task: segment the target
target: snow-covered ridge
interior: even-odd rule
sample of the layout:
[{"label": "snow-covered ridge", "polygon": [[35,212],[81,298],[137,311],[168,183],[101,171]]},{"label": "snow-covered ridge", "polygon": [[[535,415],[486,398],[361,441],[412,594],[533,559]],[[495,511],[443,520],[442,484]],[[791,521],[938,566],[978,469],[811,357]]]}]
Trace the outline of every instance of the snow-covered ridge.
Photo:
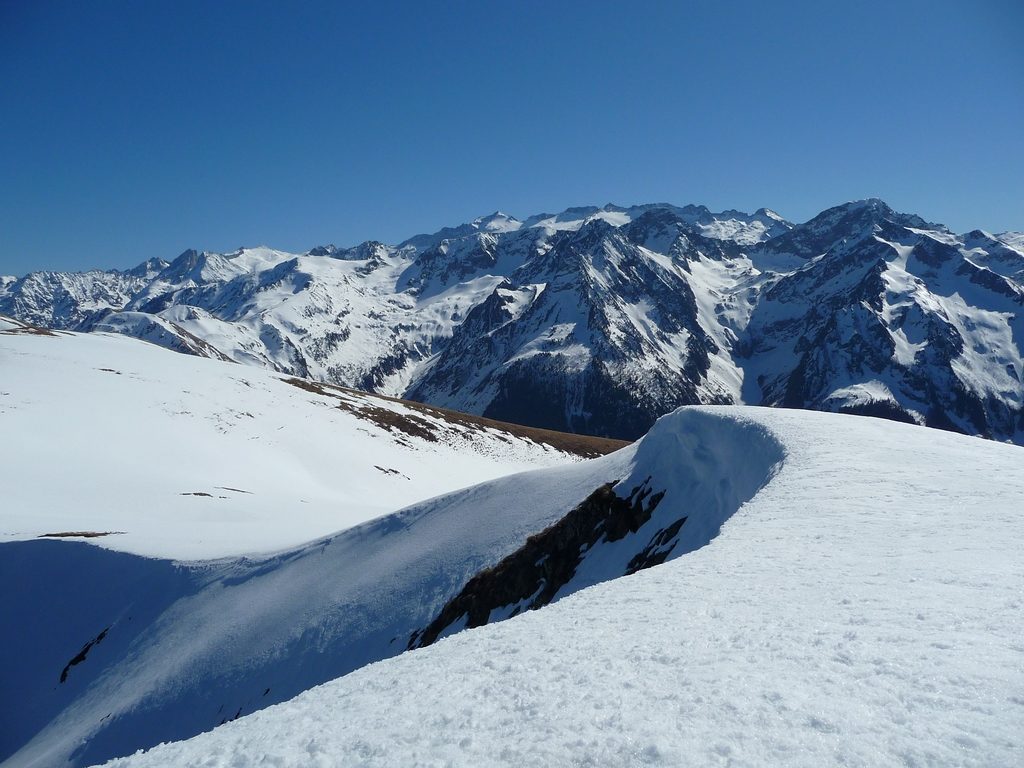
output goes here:
[{"label": "snow-covered ridge", "polygon": [[[373,661],[402,652],[410,635],[427,626],[469,578],[515,552],[532,535],[559,521],[603,483],[621,478],[616,490],[643,483],[663,499],[654,515],[614,536],[605,529],[560,585],[556,598],[633,570],[631,562],[657,548],[664,560],[708,543],[728,516],[768,480],[782,453],[761,426],[742,418],[724,422],[706,413],[690,412],[666,418],[645,442],[599,459],[508,477],[426,502],[274,556],[235,559],[185,566],[109,552],[76,543],[27,541],[5,545],[0,568],[33,574],[12,608],[14,615],[29,616],[42,590],[68,611],[36,613],[35,628],[9,642],[2,675],[12,682],[5,695],[30,700],[11,727],[18,734],[43,729],[10,759],[10,765],[86,764],[166,739],[183,738],[293,695]],[[55,570],[88,571],[89,578],[52,581]],[[498,606],[484,621],[502,618],[515,606]],[[132,588],[117,589],[125,574],[131,574]],[[43,684],[53,674],[61,678],[55,689]]]},{"label": "snow-covered ridge", "polygon": [[[1016,548],[1024,529],[1017,503],[1024,493],[1022,449],[875,419],[786,410],[720,409],[682,410],[659,423],[660,439],[693,440],[691,459],[736,427],[767,430],[784,448],[785,460],[776,476],[733,515],[710,545],[663,565],[583,590],[542,610],[450,637],[428,648],[375,664],[203,735],[113,762],[111,766],[303,766],[320,760],[339,765],[449,764],[453,765],[664,764],[822,765],[840,759],[846,764],[1014,765],[1024,753],[1019,726],[1023,677],[1019,660],[1021,562]],[[647,477],[643,442],[637,448],[589,463],[605,476],[614,469]],[[528,474],[515,480],[527,494],[564,472],[578,478],[588,465]],[[413,514],[417,526],[441,511]],[[878,446],[899,446],[899,461]]]},{"label": "snow-covered ridge", "polygon": [[[68,532],[111,533],[93,540],[102,546],[150,556],[194,559],[279,550],[391,512],[416,501],[514,471],[578,460],[577,455],[611,450],[619,444],[526,431],[509,425],[491,424],[418,406],[242,366],[181,355],[124,336],[45,331],[0,318],[0,423],[7,438],[0,447],[0,482],[4,495],[0,542]],[[51,480],[59,467],[60,482]]]},{"label": "snow-covered ridge", "polygon": [[[7,602],[20,630],[6,637],[0,660],[0,704],[7,713],[0,752],[11,766],[86,765],[209,730],[281,702],[285,727],[258,718],[259,730],[205,752],[212,762],[308,764],[310,753],[293,752],[296,735],[324,740],[335,760],[406,763],[442,757],[471,762],[629,763],[637,755],[632,733],[650,733],[641,753],[677,755],[689,748],[667,725],[645,732],[643,701],[623,694],[631,714],[610,729],[611,740],[578,742],[593,711],[539,729],[529,713],[543,708],[548,682],[532,683],[529,707],[493,709],[470,678],[459,684],[481,734],[513,751],[494,759],[487,741],[460,745],[463,726],[443,694],[418,695],[429,711],[389,694],[365,711],[383,719],[380,706],[401,707],[407,723],[429,722],[440,711],[457,724],[416,747],[354,714],[345,703],[387,686],[418,663],[433,686],[464,654],[475,660],[548,655],[543,679],[588,702],[626,660],[637,688],[670,702],[662,677],[702,680],[692,696],[721,705],[760,761],[780,738],[802,755],[838,733],[865,765],[877,740],[847,730],[828,700],[883,703],[882,729],[898,754],[920,755],[919,710],[948,738],[979,743],[979,755],[1008,754],[1014,680],[1010,656],[985,657],[987,673],[964,657],[928,659],[916,627],[990,648],[1012,636],[1014,604],[1003,585],[1019,583],[1017,502],[1024,491],[1021,449],[874,419],[755,408],[686,408],[662,418],[641,442],[584,463],[516,431],[306,380],[171,352],[121,336],[46,331],[1,320],[0,362],[6,361],[0,420],[11,440],[0,463],[6,502],[0,520],[10,540],[0,545],[0,582],[20,585]],[[748,667],[767,637],[801,692],[782,709],[729,709],[714,680],[766,680]],[[869,638],[872,652],[899,658],[899,671],[857,692],[876,662],[849,655],[864,624],[843,624],[849,603],[827,595],[857,585],[880,629]],[[1009,706],[978,713],[954,701],[925,706],[923,658],[938,664],[966,697],[996,690]],[[709,741],[722,713],[703,714],[686,697],[688,721]],[[493,733],[513,710],[516,732],[537,731],[515,748]],[[276,553],[183,563],[169,559],[270,549]],[[955,625],[947,614],[954,603],[988,618]],[[453,645],[449,634],[512,617],[492,634],[467,633]],[[807,642],[822,615],[835,631],[821,647]],[[316,735],[295,726],[291,715],[335,724]],[[742,700],[776,702],[774,689],[744,691]],[[177,764],[193,757],[157,752],[149,759]],[[365,666],[432,643],[400,660],[358,671]],[[725,610],[731,617],[731,636],[712,621]],[[288,545],[301,530],[316,531],[308,544]],[[900,445],[899,461],[877,446]],[[290,704],[291,697],[340,677]],[[234,738],[232,727],[205,738]],[[635,571],[665,574],[650,582]],[[311,717],[306,701],[326,709]],[[904,699],[919,709],[899,714]],[[501,685],[499,698],[520,695]]]},{"label": "snow-covered ridge", "polygon": [[739,241],[749,245],[760,242],[791,227],[790,223],[774,212],[763,208],[752,215],[735,209],[713,214],[706,206],[689,205],[681,207],[665,203],[648,204],[624,207],[609,203],[601,207],[595,206],[574,207],[557,214],[540,213],[528,217],[522,221],[500,211],[476,219],[468,224],[443,229],[436,233],[417,235],[402,242],[399,247],[422,249],[437,245],[446,240],[458,239],[479,232],[506,233],[530,229],[561,231],[576,231],[591,221],[603,221],[615,227],[622,226],[653,210],[662,210],[670,212],[689,224],[697,226],[705,236]]},{"label": "snow-covered ridge", "polygon": [[[44,738],[36,756],[10,759],[48,767],[69,760],[80,765],[112,755],[110,744],[143,744],[193,734],[233,715],[198,706],[207,689],[195,676],[197,665],[236,676],[221,689],[239,711],[271,703],[396,650],[371,632],[363,652],[354,641],[325,664],[312,663],[331,646],[361,635],[355,630],[331,635],[331,616],[359,617],[341,607],[353,599],[373,616],[372,596],[396,582],[411,596],[419,587],[416,569],[394,573],[403,556],[384,545],[396,509],[470,485],[531,468],[567,465],[621,447],[624,443],[527,429],[201,357],[180,355],[126,336],[52,331],[0,316],[0,428],[6,438],[0,446],[0,579],[13,586],[4,608],[19,630],[5,640],[0,661],[1,761],[50,723],[59,720],[57,742]],[[238,671],[254,665],[275,681],[273,695],[248,691],[255,676]],[[332,539],[307,542],[340,531],[345,544],[331,549],[340,559],[325,573],[324,548]],[[375,530],[381,539],[372,562],[364,560],[364,537]],[[305,626],[316,638],[296,641],[295,628]],[[415,554],[419,539],[406,539],[406,550]],[[111,705],[125,717],[94,711]],[[279,656],[298,642],[296,656]],[[412,621],[396,607],[397,620]],[[366,586],[379,578],[377,593]]]},{"label": "snow-covered ridge", "polygon": [[973,231],[962,235],[873,199],[835,205],[803,224],[791,224],[766,208],[748,213],[666,204],[585,206],[518,219],[500,212],[391,246],[372,241],[350,248],[323,246],[295,255],[260,246],[223,254],[187,251],[171,262],[151,260],[128,272],[38,273],[0,285],[0,311],[39,325],[64,329],[116,331],[189,353],[228,359],[277,371],[537,427],[633,439],[645,433],[657,417],[683,404],[764,404],[872,414],[1008,441],[1024,442],[1024,253],[1019,235]]}]

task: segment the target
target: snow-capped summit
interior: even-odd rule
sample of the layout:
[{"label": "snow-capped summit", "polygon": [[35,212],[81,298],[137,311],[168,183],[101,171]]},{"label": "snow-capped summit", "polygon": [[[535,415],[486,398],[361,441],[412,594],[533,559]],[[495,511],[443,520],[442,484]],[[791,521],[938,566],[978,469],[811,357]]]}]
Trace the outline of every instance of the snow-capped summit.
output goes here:
[{"label": "snow-capped summit", "polygon": [[791,254],[802,259],[807,259],[830,252],[841,245],[846,251],[853,245],[871,237],[877,230],[911,227],[934,230],[942,228],[938,225],[929,224],[916,215],[897,213],[880,199],[872,198],[845,203],[828,209],[805,223],[793,226],[789,231],[771,239],[762,246],[761,252],[776,254]]},{"label": "snow-capped summit", "polygon": [[166,260],[154,257],[147,260],[128,270],[127,274],[137,277],[144,277],[153,278],[169,266],[169,264]]},{"label": "snow-capped summit", "polygon": [[754,216],[756,217],[769,219],[776,222],[782,223],[786,222],[784,218],[774,211],[763,207],[756,210]]},{"label": "snow-capped summit", "polygon": [[518,229],[522,226],[522,222],[500,211],[496,211],[492,215],[477,218],[472,223],[473,226],[480,230],[488,232],[503,232],[514,231]]}]

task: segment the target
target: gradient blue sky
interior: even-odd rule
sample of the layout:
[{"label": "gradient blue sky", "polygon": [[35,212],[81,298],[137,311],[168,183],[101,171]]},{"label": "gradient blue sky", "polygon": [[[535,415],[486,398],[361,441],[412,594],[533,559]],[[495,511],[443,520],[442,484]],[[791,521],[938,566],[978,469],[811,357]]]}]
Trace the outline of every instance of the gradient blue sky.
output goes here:
[{"label": "gradient blue sky", "polygon": [[187,247],[218,250],[265,243],[288,251],[373,238],[393,242],[500,209],[520,217],[573,205],[665,201],[752,210],[765,205],[798,222],[844,200],[873,196],[956,229],[1024,230],[1024,4],[1017,0],[946,2],[447,2],[271,3],[0,0],[0,275],[46,268],[126,267],[153,256],[171,258]]}]

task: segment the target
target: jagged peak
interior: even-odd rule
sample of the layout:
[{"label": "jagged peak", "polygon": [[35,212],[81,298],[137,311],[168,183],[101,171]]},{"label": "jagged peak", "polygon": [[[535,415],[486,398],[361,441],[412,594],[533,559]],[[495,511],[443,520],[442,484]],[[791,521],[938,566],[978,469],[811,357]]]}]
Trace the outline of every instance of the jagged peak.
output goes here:
[{"label": "jagged peak", "polygon": [[354,246],[346,248],[337,246],[333,244],[318,246],[310,250],[306,255],[313,256],[327,257],[347,261],[356,261],[377,258],[387,254],[389,247],[385,244],[376,240],[367,240]]},{"label": "jagged peak", "polygon": [[[690,214],[710,214],[711,212],[707,205],[688,203],[677,210]],[[664,203],[664,207],[676,207]]]},{"label": "jagged peak", "polygon": [[843,220],[848,220],[851,224],[878,225],[889,222],[899,226],[938,229],[945,229],[939,225],[930,223],[915,214],[897,212],[880,198],[867,198],[845,202],[824,210],[801,227],[833,226]]},{"label": "jagged peak", "polygon": [[316,246],[310,249],[306,254],[310,256],[332,256],[345,249],[341,249],[333,243],[329,244]]},{"label": "jagged peak", "polygon": [[773,210],[762,206],[761,208],[757,209],[753,215],[758,218],[767,218],[779,223],[788,223],[786,219]]},{"label": "jagged peak", "polygon": [[518,229],[522,226],[522,222],[514,217],[498,210],[493,213],[486,216],[478,217],[471,222],[471,226],[481,231],[490,232],[499,232],[514,231]]},{"label": "jagged peak", "polygon": [[191,248],[183,251],[169,263],[165,269],[176,272],[182,269],[188,269],[195,266],[203,258],[207,255],[207,252]]},{"label": "jagged peak", "polygon": [[894,211],[886,202],[879,198],[874,197],[848,201],[836,207],[852,210],[866,209],[886,213]]},{"label": "jagged peak", "polygon": [[195,249],[186,249],[156,275],[156,279],[167,282],[174,282],[188,280],[201,281],[205,279],[204,271],[208,264],[216,270],[226,268],[231,259],[241,255],[243,249],[231,254],[220,254],[208,251],[199,251]]},{"label": "jagged peak", "polygon": [[125,271],[122,273],[135,277],[143,277],[158,274],[169,266],[169,262],[164,259],[156,257],[152,257]]}]

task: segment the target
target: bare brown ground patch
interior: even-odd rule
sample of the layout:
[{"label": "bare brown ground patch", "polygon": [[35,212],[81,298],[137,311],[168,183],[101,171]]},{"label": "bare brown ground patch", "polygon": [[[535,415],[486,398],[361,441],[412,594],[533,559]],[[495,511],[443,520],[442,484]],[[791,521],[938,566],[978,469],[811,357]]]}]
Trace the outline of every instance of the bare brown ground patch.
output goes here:
[{"label": "bare brown ground patch", "polygon": [[2,319],[18,324],[13,328],[0,330],[0,335],[33,335],[50,336],[57,337],[59,334],[49,329],[29,324],[8,318],[4,317]]},{"label": "bare brown ground patch", "polygon": [[[629,445],[629,441],[567,433],[513,424],[397,398],[374,394],[339,386],[294,377],[283,379],[288,383],[305,391],[339,399],[338,407],[386,428],[391,428],[431,441],[436,441],[443,437],[436,425],[430,421],[410,414],[400,414],[371,404],[374,399],[398,403],[411,410],[460,426],[481,431],[488,429],[547,445],[559,450],[586,458],[591,458],[607,454]],[[358,408],[338,396],[345,395],[363,400],[366,404]]]}]

